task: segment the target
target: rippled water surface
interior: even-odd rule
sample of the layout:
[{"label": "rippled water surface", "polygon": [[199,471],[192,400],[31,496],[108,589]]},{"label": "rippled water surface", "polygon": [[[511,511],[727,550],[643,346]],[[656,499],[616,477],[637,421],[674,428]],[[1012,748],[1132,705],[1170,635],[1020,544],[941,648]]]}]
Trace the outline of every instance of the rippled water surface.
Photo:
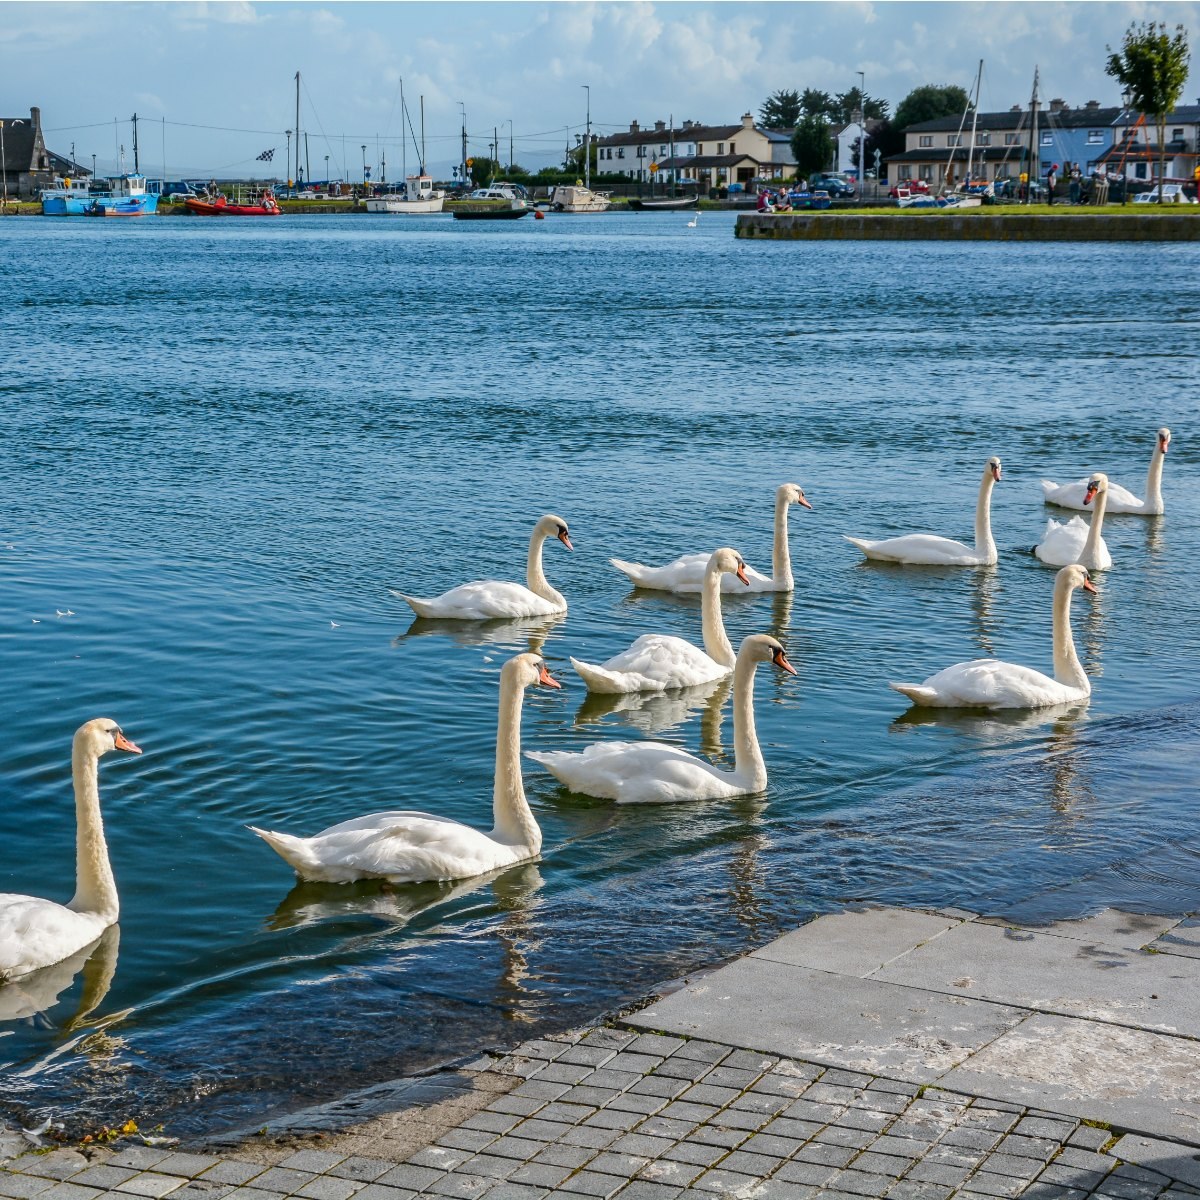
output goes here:
[{"label": "rippled water surface", "polygon": [[[41,984],[34,1019],[0,1002],[0,1108],[26,1118],[52,1110],[86,1124],[132,1115],[184,1133],[256,1124],[266,1115],[619,1007],[661,981],[749,948],[817,913],[856,901],[959,907],[1035,920],[1083,915],[1107,904],[1160,912],[1200,908],[1198,865],[1197,399],[1200,380],[1197,246],[735,243],[730,216],[634,215],[458,224],[447,218],[289,217],[275,221],[0,221],[0,813],[0,889],[68,899],[75,874],[69,738],[86,718],[115,716],[146,754],[101,765],[103,808],[123,905],[119,935]],[[568,793],[530,763],[525,782],[546,840],[538,863],[450,887],[301,886],[246,823],[304,833],[370,810],[415,806],[488,827],[499,665],[513,652],[540,647],[567,690],[526,697],[524,746],[564,748],[651,732],[730,763],[732,729],[725,693],[616,709],[588,702],[566,656],[602,660],[648,630],[699,637],[698,603],[629,591],[608,556],[655,561],[728,543],[769,571],[773,488],[799,481],[815,508],[791,513],[795,595],[728,598],[730,637],[774,630],[786,641],[798,678],[760,670],[756,714],[771,777],[767,793],[738,803],[626,810]],[[987,652],[1049,670],[1051,572],[1028,555],[1046,518],[1037,482],[1102,469],[1140,494],[1157,425],[1172,426],[1165,518],[1110,517],[1104,531],[1116,564],[1074,607],[1076,639],[1096,689],[1086,711],[1021,719],[913,719],[887,685]],[[547,510],[568,519],[576,552],[548,543],[546,569],[571,611],[548,627],[416,625],[389,585],[426,596],[473,577],[521,578],[529,528]],[[999,568],[954,571],[867,567],[843,537],[923,530],[970,538],[978,473],[993,452],[1006,464],[993,504]]]}]

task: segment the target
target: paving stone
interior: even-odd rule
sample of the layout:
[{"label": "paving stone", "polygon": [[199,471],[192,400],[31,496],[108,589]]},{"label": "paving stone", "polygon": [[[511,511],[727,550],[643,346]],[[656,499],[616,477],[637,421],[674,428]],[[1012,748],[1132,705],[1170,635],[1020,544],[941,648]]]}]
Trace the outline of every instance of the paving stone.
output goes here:
[{"label": "paving stone", "polygon": [[658,1078],[667,1077],[694,1081],[700,1079],[712,1069],[710,1064],[701,1060],[685,1059],[675,1055],[665,1061],[653,1072],[653,1077]]},{"label": "paving stone", "polygon": [[1080,1125],[1067,1139],[1068,1145],[1075,1146],[1088,1150],[1097,1151],[1110,1140],[1113,1135],[1109,1129]]},{"label": "paving stone", "polygon": [[47,1190],[40,1193],[40,1197],[44,1197],[48,1200],[96,1200],[106,1193],[96,1189],[60,1181]]},{"label": "paving stone", "polygon": [[947,1200],[953,1193],[954,1189],[946,1186],[919,1182],[905,1179],[894,1182],[889,1188],[886,1194],[889,1200]]},{"label": "paving stone", "polygon": [[284,1195],[289,1195],[312,1180],[316,1176],[313,1172],[285,1169],[277,1166],[268,1169],[254,1179],[253,1186],[258,1189],[278,1192]]},{"label": "paving stone", "polygon": [[327,1175],[322,1175],[302,1188],[294,1195],[311,1200],[347,1200],[358,1192],[363,1185],[356,1181]]},{"label": "paving stone", "polygon": [[749,1070],[757,1075],[767,1070],[773,1069],[781,1060],[777,1057],[745,1049],[739,1049],[734,1051],[724,1059],[721,1066],[737,1069]]},{"label": "paving stone", "polygon": [[906,1138],[894,1137],[889,1133],[885,1133],[868,1144],[869,1151],[901,1158],[914,1159],[919,1157],[929,1149],[932,1143]]},{"label": "paving stone", "polygon": [[1098,1187],[1095,1194],[1099,1196],[1112,1197],[1116,1200],[1154,1200],[1163,1189],[1159,1183],[1150,1183],[1110,1176],[1104,1179]]},{"label": "paving stone", "polygon": [[[356,1195],[356,1200],[411,1200],[417,1193],[413,1190],[384,1185],[377,1183],[369,1183]],[[230,1200],[234,1200],[231,1195]]]},{"label": "paving stone", "polygon": [[1088,1193],[1078,1189],[1069,1188],[1054,1184],[1035,1182],[1021,1194],[1021,1200],[1084,1200]]},{"label": "paving stone", "polygon": [[752,1136],[739,1148],[747,1153],[770,1155],[777,1159],[785,1159],[791,1156],[804,1143],[800,1140],[764,1133],[760,1133]]},{"label": "paving stone", "polygon": [[[991,1107],[982,1107],[975,1105],[968,1109],[961,1119],[965,1124],[972,1127],[1006,1133],[1014,1130],[1022,1119],[1020,1110],[1010,1110]],[[1032,1132],[1025,1136],[1042,1136],[1044,1135]]]},{"label": "paving stone", "polygon": [[[19,1159],[22,1173],[57,1180],[62,1180],[79,1173],[90,1165],[88,1160],[78,1152],[57,1150],[48,1154],[40,1155],[28,1154]],[[109,1160],[111,1165],[134,1167],[141,1170],[137,1163],[119,1162],[115,1158]]]},{"label": "paving stone", "polygon": [[540,1076],[527,1080],[514,1089],[509,1095],[529,1099],[535,1099],[543,1103],[547,1103],[558,1099],[573,1086],[574,1081],[568,1082],[543,1080]]},{"label": "paving stone", "polygon": [[829,1164],[825,1164],[792,1160],[780,1167],[773,1178],[786,1182],[821,1187],[838,1172],[839,1168]]},{"label": "paving stone", "polygon": [[106,1190],[116,1188],[118,1184],[136,1176],[140,1173],[136,1169],[116,1167],[105,1164],[90,1167],[72,1177],[71,1182],[80,1186],[88,1186]]},{"label": "paving stone", "polygon": [[[152,1167],[171,1156],[172,1151],[156,1149],[152,1147],[134,1146],[120,1151],[108,1160],[108,1165],[133,1168],[144,1170]],[[53,1160],[56,1155],[49,1155],[44,1161],[49,1162]]]},{"label": "paving stone", "polygon": [[1038,1178],[1040,1182],[1055,1183],[1088,1191],[1093,1190],[1104,1177],[1103,1173],[1052,1163],[1046,1167]]},{"label": "paving stone", "polygon": [[731,1107],[740,1111],[754,1112],[772,1117],[791,1105],[791,1098],[763,1093],[746,1092],[738,1096],[733,1102]]},{"label": "paving stone", "polygon": [[639,1173],[650,1161],[648,1157],[614,1152],[610,1150],[599,1155],[590,1163],[589,1170],[607,1175],[614,1175],[629,1178]]},{"label": "paving stone", "polygon": [[701,1144],[721,1146],[727,1149],[732,1149],[740,1145],[747,1139],[748,1135],[746,1131],[713,1125],[704,1125],[695,1130],[687,1140]]},{"label": "paving stone", "polygon": [[209,1182],[203,1179],[193,1179],[171,1195],[173,1200],[221,1200],[235,1190],[234,1185]]},{"label": "paving stone", "polygon": [[763,1126],[761,1132],[770,1135],[806,1141],[813,1137],[823,1126],[817,1122],[797,1120],[785,1117],[778,1117]]},{"label": "paving stone", "polygon": [[511,1134],[497,1140],[487,1147],[487,1154],[498,1157],[513,1158],[523,1161],[531,1158],[545,1148],[544,1143],[539,1140],[521,1137]]},{"label": "paving stone", "polygon": [[659,1115],[675,1119],[687,1121],[696,1124],[707,1121],[716,1115],[719,1109],[713,1106],[692,1103],[676,1100],[664,1108]]},{"label": "paving stone", "polygon": [[[931,1147],[923,1157],[923,1161],[943,1163],[949,1165],[965,1167],[971,1170],[977,1169],[987,1156],[985,1152],[970,1148],[944,1145],[940,1143]],[[1031,1174],[1041,1169],[1042,1164],[1027,1160],[1033,1164]]]},{"label": "paving stone", "polygon": [[518,1056],[552,1061],[570,1048],[570,1044],[550,1039],[534,1039],[519,1046],[513,1053]]},{"label": "paving stone", "polygon": [[955,1187],[959,1186],[970,1174],[970,1169],[943,1163],[921,1161],[911,1168],[906,1177],[911,1180]]},{"label": "paving stone", "polygon": [[664,1161],[680,1162],[707,1168],[728,1154],[727,1148],[722,1146],[691,1142],[681,1142],[665,1152],[662,1157]]},{"label": "paving stone", "polygon": [[686,1080],[655,1074],[644,1077],[629,1089],[632,1093],[661,1097],[674,1098],[688,1089],[689,1085]]},{"label": "paving stone", "polygon": [[747,1134],[758,1130],[771,1119],[770,1115],[732,1108],[726,1108],[713,1120],[727,1128],[738,1129]]},{"label": "paving stone", "polygon": [[1064,1148],[1055,1160],[1057,1164],[1106,1173],[1114,1166],[1114,1161],[1111,1157],[1078,1147],[1068,1147]]},{"label": "paving stone", "polygon": [[[1114,1177],[1157,1184],[1161,1187],[1167,1187],[1171,1181],[1168,1177],[1154,1170],[1127,1162],[1122,1162],[1110,1174],[1106,1179],[1106,1183]],[[1114,1150],[1121,1148],[1119,1144]],[[1120,1158],[1119,1154],[1114,1156]]]},{"label": "paving stone", "polygon": [[795,1077],[772,1072],[764,1075],[753,1083],[750,1089],[751,1093],[796,1099],[800,1097],[808,1085],[806,1079],[802,1077]]},{"label": "paving stone", "polygon": [[562,1144],[546,1146],[531,1161],[548,1165],[576,1169],[585,1165],[596,1156],[597,1151],[591,1148]]},{"label": "paving stone", "polygon": [[668,1057],[687,1044],[685,1039],[669,1036],[648,1033],[638,1034],[635,1040],[625,1047],[626,1052],[642,1054],[662,1058]]},{"label": "paving stone", "polygon": [[505,1181],[523,1165],[523,1160],[483,1153],[467,1160],[463,1165],[463,1171],[470,1175],[496,1181]]},{"label": "paving stone", "polygon": [[693,1163],[677,1159],[660,1158],[648,1164],[640,1174],[641,1178],[678,1187],[688,1187],[710,1164]]},{"label": "paving stone", "polygon": [[874,1174],[885,1175],[896,1180],[913,1165],[914,1159],[879,1153],[872,1149],[864,1152],[851,1161],[852,1169]]},{"label": "paving stone", "polygon": [[559,1140],[563,1144],[595,1149],[601,1149],[609,1145],[620,1136],[622,1131],[605,1129],[585,1125],[571,1128],[566,1131]]},{"label": "paving stone", "polygon": [[573,1127],[565,1122],[549,1121],[540,1116],[536,1116],[525,1120],[510,1128],[513,1136],[535,1140],[542,1142],[553,1142],[561,1139]]},{"label": "paving stone", "polygon": [[[153,1169],[161,1173],[183,1176],[193,1178],[200,1175],[214,1167],[222,1160],[215,1156],[181,1152],[175,1152],[156,1164]],[[325,1154],[325,1158],[329,1160],[328,1166],[320,1168],[310,1167],[300,1169],[315,1170],[327,1170],[346,1156],[339,1154]],[[304,1153],[319,1154],[324,1152],[311,1151]]]},{"label": "paving stone", "polygon": [[783,1115],[793,1119],[811,1121],[823,1125],[836,1120],[844,1110],[844,1106],[838,1105],[820,1104],[803,1098],[796,1101],[783,1111]]},{"label": "paving stone", "polygon": [[[127,1179],[116,1185],[115,1191],[144,1197],[159,1198],[171,1193],[189,1181],[185,1177],[165,1175],[147,1172]],[[305,1174],[304,1181],[313,1177]]]},{"label": "paving stone", "polygon": [[623,1200],[671,1200],[681,1194],[682,1188],[646,1180],[635,1180],[625,1186],[618,1194]]},{"label": "paving stone", "polygon": [[983,1168],[988,1172],[1012,1177],[1026,1181],[1030,1180],[1042,1170],[1044,1165],[1043,1160],[1012,1155],[997,1152],[989,1155],[983,1160]]},{"label": "paving stone", "polygon": [[[990,1151],[999,1144],[1003,1136],[1000,1131],[983,1128],[962,1126],[951,1129],[944,1134],[941,1141],[945,1144],[977,1149],[984,1152]],[[894,1136],[897,1127],[893,1126],[888,1132]],[[1059,1143],[1055,1142],[1050,1144],[1056,1149]],[[1025,1139],[1029,1141],[1036,1141],[1040,1139]]]},{"label": "paving stone", "polygon": [[754,1200],[809,1200],[819,1195],[819,1190],[814,1186],[787,1182],[776,1177],[754,1187],[752,1194]]},{"label": "paving stone", "polygon": [[849,1108],[837,1118],[837,1125],[879,1133],[891,1125],[894,1119],[892,1114],[886,1114],[875,1111],[853,1108]]},{"label": "paving stone", "polygon": [[856,1155],[857,1151],[853,1148],[815,1142],[809,1142],[794,1154],[794,1160],[819,1164],[839,1168],[845,1167]]},{"label": "paving stone", "polygon": [[[277,1192],[257,1189],[249,1186],[236,1187],[228,1193],[229,1200],[283,1200],[282,1194]],[[407,1197],[415,1196],[415,1193],[408,1192],[400,1194]],[[112,1196],[113,1192],[105,1195]]]},{"label": "paving stone", "polygon": [[582,1105],[593,1109],[603,1107],[622,1093],[618,1090],[597,1087],[586,1084],[581,1084],[573,1087],[564,1092],[560,1098],[563,1103]]},{"label": "paving stone", "polygon": [[920,1089],[920,1085],[901,1081],[882,1078],[873,1078],[868,1086],[868,1090],[886,1092],[911,1097],[915,1097]]},{"label": "paving stone", "polygon": [[911,1102],[910,1097],[900,1094],[875,1091],[869,1091],[862,1094],[856,1102],[854,1107],[867,1109],[895,1116],[905,1111]]},{"label": "paving stone", "polygon": [[689,1135],[696,1126],[694,1122],[680,1120],[664,1117],[661,1113],[648,1119],[637,1128],[637,1132],[651,1136],[669,1138],[677,1141]]},{"label": "paving stone", "polygon": [[743,1193],[759,1181],[756,1177],[725,1171],[718,1167],[708,1170],[691,1185],[694,1190],[717,1193],[724,1196]]},{"label": "paving stone", "polygon": [[839,1191],[855,1196],[882,1197],[890,1185],[895,1181],[893,1177],[867,1173],[850,1168],[839,1172],[829,1180],[826,1186],[829,1190]]},{"label": "paving stone", "polygon": [[694,1038],[689,1038],[673,1053],[672,1058],[692,1059],[713,1064],[719,1063],[731,1053],[730,1047],[721,1044]]},{"label": "paving stone", "polygon": [[31,1200],[56,1184],[52,1178],[22,1174],[10,1174],[0,1169],[0,1196],[8,1197],[14,1200]]},{"label": "paving stone", "polygon": [[616,1048],[608,1047],[584,1042],[571,1047],[560,1056],[558,1062],[596,1067],[608,1062],[617,1052]]},{"label": "paving stone", "polygon": [[607,1105],[608,1109],[621,1112],[630,1112],[645,1116],[649,1116],[661,1109],[669,1102],[667,1098],[659,1096],[638,1094],[631,1092],[624,1092],[619,1094]]},{"label": "paving stone", "polygon": [[592,1074],[596,1068],[592,1065],[570,1063],[561,1059],[544,1068],[535,1078],[520,1086],[524,1087],[541,1082],[559,1082],[571,1085],[577,1084]]},{"label": "paving stone", "polygon": [[594,1197],[604,1200],[619,1191],[627,1182],[624,1177],[600,1174],[592,1171],[580,1171],[562,1183],[561,1191]]},{"label": "paving stone", "polygon": [[[266,1168],[261,1164],[235,1159],[224,1159],[204,1173],[203,1178],[206,1182],[214,1181],[219,1183],[240,1186],[262,1174]],[[395,1164],[380,1161],[380,1173]],[[350,1160],[346,1160],[333,1170],[337,1174]],[[347,1176],[355,1178],[365,1178],[365,1176]],[[361,1159],[364,1162],[376,1160]],[[110,1164],[116,1160],[110,1160]]]},{"label": "paving stone", "polygon": [[621,1131],[627,1131],[639,1124],[645,1114],[620,1110],[610,1107],[594,1113],[586,1119],[585,1124],[592,1127]]},{"label": "paving stone", "polygon": [[472,1151],[445,1147],[438,1145],[430,1145],[410,1155],[406,1161],[412,1164],[447,1171],[453,1170],[473,1155]]},{"label": "paving stone", "polygon": [[485,1177],[457,1173],[447,1175],[436,1181],[425,1190],[425,1194],[455,1197],[464,1197],[468,1200],[475,1200],[493,1187],[496,1180]]},{"label": "paving stone", "polygon": [[635,1073],[639,1075],[644,1075],[649,1073],[659,1066],[666,1056],[660,1055],[633,1054],[626,1050],[617,1054],[605,1065],[605,1069]]},{"label": "paving stone", "polygon": [[617,1050],[622,1049],[635,1039],[638,1035],[630,1031],[608,1027],[598,1027],[589,1030],[576,1044],[583,1045],[594,1045]]},{"label": "paving stone", "polygon": [[737,1098],[740,1093],[738,1089],[727,1087],[718,1087],[706,1082],[711,1075],[705,1077],[706,1081],[694,1084],[681,1094],[680,1102],[695,1105],[705,1105],[710,1106],[715,1110],[723,1107]]},{"label": "paving stone", "polygon": [[1015,1134],[1011,1134],[1002,1138],[995,1146],[996,1153],[1036,1159],[1046,1163],[1057,1152],[1061,1144],[1053,1140],[1045,1138],[1036,1138]]},{"label": "paving stone", "polygon": [[977,1194],[998,1197],[1017,1197],[1028,1187],[1029,1180],[1025,1177],[1019,1177],[986,1171],[980,1171],[970,1176],[963,1186],[963,1190],[969,1190]]},{"label": "paving stone", "polygon": [[[323,1150],[307,1149],[296,1152],[276,1165],[282,1168],[301,1170],[320,1174],[328,1171],[344,1159],[345,1155]],[[174,1154],[155,1169],[166,1172],[189,1175],[199,1174],[203,1167],[196,1171],[184,1169],[171,1171],[172,1164],[178,1159],[186,1160],[196,1156]],[[207,1165],[212,1166],[216,1160],[209,1158]]]},{"label": "paving stone", "polygon": [[570,1104],[559,1101],[547,1105],[544,1109],[539,1112],[538,1117],[543,1120],[575,1124],[585,1119],[596,1111],[593,1106]]},{"label": "paving stone", "polygon": [[548,1189],[509,1182],[496,1183],[484,1196],[485,1200],[539,1200],[551,1194]]},{"label": "paving stone", "polygon": [[510,1178],[513,1182],[555,1188],[566,1178],[571,1174],[571,1169],[557,1166],[547,1163],[527,1163],[516,1170]]},{"label": "paving stone", "polygon": [[825,1084],[823,1077],[805,1090],[803,1099],[813,1103],[824,1104],[836,1107],[846,1107],[854,1103],[860,1097],[861,1089],[836,1085]]},{"label": "paving stone", "polygon": [[430,1168],[405,1164],[393,1168],[380,1177],[376,1182],[383,1185],[406,1189],[416,1192],[423,1190],[441,1176],[443,1172]]},{"label": "paving stone", "polygon": [[643,1078],[642,1074],[626,1071],[611,1070],[606,1066],[593,1071],[586,1079],[586,1086],[606,1089],[615,1092],[627,1090]]},{"label": "paving stone", "polygon": [[642,1132],[643,1126],[635,1132],[626,1134],[613,1142],[611,1147],[614,1152],[639,1155],[651,1159],[657,1157],[672,1147],[676,1143],[671,1138],[651,1136]]},{"label": "paving stone", "polygon": [[862,1150],[877,1140],[875,1132],[836,1125],[838,1126],[827,1126],[815,1135],[815,1141],[842,1147],[847,1147],[857,1150]]},{"label": "paving stone", "polygon": [[[519,1095],[510,1093],[498,1097],[488,1105],[489,1111],[511,1114],[519,1116],[531,1116],[545,1106],[546,1100],[541,1098],[527,1095]],[[567,1094],[578,1089],[570,1088]]]},{"label": "paving stone", "polygon": [[1026,1136],[1050,1138],[1063,1142],[1072,1134],[1077,1126],[1077,1121],[1055,1120],[1039,1117],[1028,1116],[1020,1119],[1017,1123],[1014,1131],[1018,1134]]},{"label": "paving stone", "polygon": [[489,1131],[497,1135],[506,1133],[522,1120],[518,1116],[498,1112],[482,1111],[474,1114],[461,1123],[461,1128]]},{"label": "paving stone", "polygon": [[731,1059],[727,1059],[720,1065],[713,1068],[705,1078],[705,1082],[710,1085],[733,1089],[738,1092],[748,1089],[762,1075],[761,1071],[742,1069],[736,1068],[729,1065]]},{"label": "paving stone", "polygon": [[719,1164],[721,1169],[762,1178],[770,1174],[779,1164],[778,1158],[746,1151],[743,1147],[732,1152]]}]

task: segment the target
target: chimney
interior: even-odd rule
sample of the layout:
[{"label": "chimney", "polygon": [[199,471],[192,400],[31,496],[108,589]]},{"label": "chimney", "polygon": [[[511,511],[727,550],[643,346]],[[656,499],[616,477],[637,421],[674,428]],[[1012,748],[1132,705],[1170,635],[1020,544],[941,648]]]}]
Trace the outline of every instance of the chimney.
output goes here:
[{"label": "chimney", "polygon": [[741,120],[743,128],[750,130],[754,128],[754,119],[751,113],[747,112],[742,115]]},{"label": "chimney", "polygon": [[666,127],[665,121],[661,120],[655,120],[655,132],[661,132],[665,131]]},{"label": "chimney", "polygon": [[1061,98],[1052,98],[1050,101],[1050,106],[1049,110],[1051,114],[1057,114],[1063,112],[1066,106],[1064,100]]},{"label": "chimney", "polygon": [[1089,112],[1093,112],[1099,109],[1100,105],[1098,100],[1090,100],[1086,102],[1085,109]]},{"label": "chimney", "polygon": [[630,124],[629,131],[632,134],[637,134],[639,131],[639,124],[637,120],[633,120]]},{"label": "chimney", "polygon": [[1021,105],[1013,105],[1010,110],[1010,112],[1017,113],[1021,113],[1023,110]]},{"label": "chimney", "polygon": [[686,119],[682,123],[682,130],[686,131],[691,129],[694,123],[690,120]]}]

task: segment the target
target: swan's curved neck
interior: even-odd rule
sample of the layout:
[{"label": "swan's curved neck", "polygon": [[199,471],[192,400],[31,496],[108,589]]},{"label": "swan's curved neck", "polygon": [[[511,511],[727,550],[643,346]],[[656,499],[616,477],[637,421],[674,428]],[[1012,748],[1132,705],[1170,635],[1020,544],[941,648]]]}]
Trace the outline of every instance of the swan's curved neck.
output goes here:
[{"label": "swan's curved neck", "polygon": [[993,538],[990,522],[990,503],[995,481],[991,468],[984,471],[978,495],[975,520],[975,548],[977,556],[989,562],[995,562],[998,557],[997,548]]},{"label": "swan's curved neck", "polygon": [[747,655],[738,658],[734,674],[733,723],[734,727],[735,773],[745,782],[750,790],[755,792],[764,790],[767,783],[767,773],[757,737],[753,703],[754,683],[757,660]]},{"label": "swan's curved neck", "polygon": [[702,629],[704,648],[709,657],[722,666],[731,669],[735,666],[736,658],[724,628],[721,607],[721,590],[722,572],[710,562],[704,576],[702,596]]},{"label": "swan's curved neck", "polygon": [[1093,562],[1101,539],[1101,534],[1107,502],[1107,488],[1096,493],[1093,503],[1094,511],[1091,519],[1087,538],[1079,560],[1086,563]]},{"label": "swan's curved neck", "polygon": [[790,501],[783,495],[777,495],[775,505],[774,535],[772,562],[773,581],[777,589],[791,591],[794,585],[790,559],[788,531],[788,516]]},{"label": "swan's curved neck", "polygon": [[101,815],[98,785],[98,756],[91,750],[81,746],[72,746],[72,770],[76,807],[77,835],[77,884],[75,894],[68,906],[73,911],[97,915],[114,923],[119,913],[119,900],[109,858]]},{"label": "swan's curved neck", "polygon": [[544,573],[542,560],[543,544],[548,535],[535,528],[529,544],[527,563],[527,587],[539,596],[553,603],[566,606],[562,595],[549,584]]},{"label": "swan's curved neck", "polygon": [[1054,678],[1058,683],[1090,692],[1090,683],[1076,654],[1070,623],[1071,600],[1074,589],[1067,578],[1061,578],[1056,584],[1053,599],[1053,640]]},{"label": "swan's curved neck", "polygon": [[1161,488],[1162,476],[1165,456],[1162,451],[1161,443],[1157,442],[1149,466],[1146,483],[1144,506],[1148,512],[1161,513],[1164,506]]},{"label": "swan's curved neck", "polygon": [[542,834],[525,797],[520,761],[520,727],[524,689],[514,680],[502,675],[500,695],[493,800],[494,827],[490,837],[507,845],[527,847],[531,854],[537,854],[541,848]]}]

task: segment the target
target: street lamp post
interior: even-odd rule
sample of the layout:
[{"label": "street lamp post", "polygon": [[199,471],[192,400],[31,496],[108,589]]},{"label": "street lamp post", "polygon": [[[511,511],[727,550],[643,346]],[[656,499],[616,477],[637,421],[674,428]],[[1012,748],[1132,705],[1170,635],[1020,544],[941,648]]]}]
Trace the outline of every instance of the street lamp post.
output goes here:
[{"label": "street lamp post", "polygon": [[91,155],[93,162],[92,179],[92,183],[95,184],[96,172],[96,162],[97,156],[94,154]]},{"label": "street lamp post", "polygon": [[366,144],[362,144],[361,148],[362,152],[364,190],[365,190],[367,181]]},{"label": "street lamp post", "polygon": [[513,143],[514,139],[513,122],[511,118],[506,120],[510,127],[509,150],[508,171],[511,175],[513,167]]},{"label": "street lamp post", "polygon": [[581,85],[587,94],[586,134],[584,141],[585,187],[590,189],[590,156],[591,142],[590,119],[590,85]]},{"label": "street lamp post", "polygon": [[325,181],[327,189],[330,181],[329,176],[329,156],[327,153],[324,157],[325,163]]},{"label": "street lamp post", "polygon": [[866,143],[865,114],[865,75],[864,71],[859,71],[860,81],[859,114],[860,118],[859,163],[860,186],[859,191],[859,203],[862,204],[865,198],[866,182],[866,164],[865,147]]}]

